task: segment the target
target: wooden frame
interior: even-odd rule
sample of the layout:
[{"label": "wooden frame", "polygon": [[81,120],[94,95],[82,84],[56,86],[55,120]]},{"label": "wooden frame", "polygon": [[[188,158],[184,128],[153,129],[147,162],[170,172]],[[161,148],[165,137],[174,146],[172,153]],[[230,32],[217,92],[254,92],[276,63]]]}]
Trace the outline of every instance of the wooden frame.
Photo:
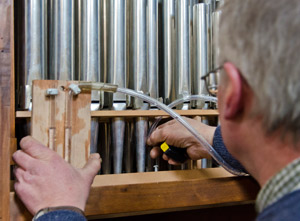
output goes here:
[{"label": "wooden frame", "polygon": [[14,39],[13,24],[13,20],[14,16],[13,11],[13,1],[9,1],[0,0],[0,12],[1,16],[0,25],[0,106],[0,168],[1,172],[0,185],[0,220],[9,220],[10,209],[9,205],[10,167],[10,151],[14,149],[16,146],[14,130],[15,119],[14,114],[14,75],[14,43],[12,39]]},{"label": "wooden frame", "polygon": [[[186,210],[211,206],[218,206],[226,204],[236,205],[243,203],[252,203],[255,198],[259,188],[256,182],[250,177],[235,177],[227,173],[221,168],[184,171],[176,171],[143,173],[112,175],[101,175],[96,177],[92,187],[86,209],[86,213],[88,217],[112,217],[139,214],[146,214],[169,211],[180,210]],[[10,189],[10,174],[11,154],[16,150],[15,127],[15,117],[29,117],[27,112],[15,112],[14,77],[14,23],[13,25],[14,0],[0,0],[0,13],[2,17],[0,21],[0,124],[0,168],[1,172],[0,181],[0,220],[27,220],[31,218],[28,212]],[[152,116],[163,115],[162,112],[156,111],[138,112],[134,111],[120,112],[99,112],[92,112],[92,116],[99,117],[130,116],[128,117],[143,116]],[[210,111],[205,114],[189,112],[185,115],[215,115],[218,113]]]}]

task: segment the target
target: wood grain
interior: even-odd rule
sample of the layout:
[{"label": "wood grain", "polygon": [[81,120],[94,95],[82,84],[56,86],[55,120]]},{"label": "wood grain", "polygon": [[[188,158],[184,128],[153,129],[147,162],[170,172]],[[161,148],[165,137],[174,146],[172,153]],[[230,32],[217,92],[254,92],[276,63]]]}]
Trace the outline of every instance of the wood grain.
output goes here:
[{"label": "wood grain", "polygon": [[[259,187],[255,181],[250,177],[236,177],[230,174],[221,168],[181,171],[154,172],[110,175],[97,175],[93,183],[89,198],[87,203],[85,212],[88,218],[100,218],[115,217],[162,212],[187,210],[228,205],[238,205],[242,203],[252,202],[255,200]],[[13,208],[12,215],[17,220],[26,220],[25,216],[29,221],[30,217],[24,211],[23,207],[16,201],[12,192],[11,197],[11,208]]]},{"label": "wood grain", "polygon": [[[49,96],[46,96],[46,90],[50,88],[58,89],[58,95],[55,96],[55,117],[54,117],[56,134],[55,139],[56,146],[54,150],[61,156],[77,168],[82,168],[86,162],[88,158],[90,150],[90,118],[91,120],[90,111],[91,93],[81,93],[75,96],[71,96],[72,100],[71,112],[67,113],[66,102],[69,92],[61,88],[67,88],[69,84],[77,82],[48,80],[34,80],[32,89],[33,93],[32,109],[31,128],[31,135],[36,139],[45,145],[49,147],[49,133],[51,113],[50,109],[50,100]],[[66,127],[66,114],[71,114],[70,127],[71,132],[70,147],[69,151],[67,145],[65,142],[65,138],[67,135],[65,131]]]},{"label": "wood grain", "polygon": [[13,5],[12,7],[13,2],[9,0],[0,0],[0,13],[1,17],[0,22],[0,132],[0,158],[1,164],[0,170],[1,174],[0,183],[0,218],[4,220],[9,220],[9,192],[10,170],[10,154],[11,138],[15,135],[11,132],[15,130],[11,127],[14,123],[12,115],[14,115],[14,109],[11,109],[14,103],[11,103],[13,90],[13,79],[14,74],[13,61],[13,51],[14,51],[12,38],[13,36]]}]

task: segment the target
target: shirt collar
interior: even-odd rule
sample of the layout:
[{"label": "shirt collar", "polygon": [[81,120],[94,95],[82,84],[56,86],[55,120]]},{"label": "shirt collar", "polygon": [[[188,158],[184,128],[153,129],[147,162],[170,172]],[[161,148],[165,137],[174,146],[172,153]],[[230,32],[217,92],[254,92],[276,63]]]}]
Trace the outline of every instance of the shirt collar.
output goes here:
[{"label": "shirt collar", "polygon": [[279,200],[280,198],[289,193],[296,190],[300,189],[300,158],[298,158],[281,170],[276,174],[269,180],[267,182],[262,188],[259,193],[256,200],[256,208],[259,213],[263,211],[265,208]]}]

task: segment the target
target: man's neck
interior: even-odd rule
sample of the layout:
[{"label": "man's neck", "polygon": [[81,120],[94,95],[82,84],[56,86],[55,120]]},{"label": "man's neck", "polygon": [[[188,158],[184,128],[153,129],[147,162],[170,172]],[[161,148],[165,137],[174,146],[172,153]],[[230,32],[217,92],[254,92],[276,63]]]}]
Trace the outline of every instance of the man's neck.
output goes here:
[{"label": "man's neck", "polygon": [[[249,153],[241,153],[240,159],[239,159],[249,173],[259,182],[260,186],[262,186],[273,176],[277,173],[283,168],[296,159],[300,157],[300,144],[295,145],[292,139],[287,138],[283,140],[279,131],[274,133],[271,135],[266,136],[262,128],[257,125],[252,125],[246,129],[244,135],[241,135],[241,141],[244,146],[243,150],[249,150]],[[248,147],[244,148],[246,144]]]}]

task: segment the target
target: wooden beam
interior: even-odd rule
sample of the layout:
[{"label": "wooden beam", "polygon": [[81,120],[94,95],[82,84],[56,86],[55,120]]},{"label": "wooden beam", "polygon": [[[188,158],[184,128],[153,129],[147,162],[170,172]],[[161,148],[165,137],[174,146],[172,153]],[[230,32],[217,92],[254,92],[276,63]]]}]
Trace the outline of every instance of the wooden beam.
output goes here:
[{"label": "wooden beam", "polygon": [[[107,175],[97,175],[93,183],[89,198],[87,203],[85,212],[88,218],[103,218],[155,213],[162,212],[186,210],[201,208],[224,206],[225,205],[238,205],[242,203],[253,202],[259,189],[258,184],[250,177],[237,177],[230,174],[221,168],[213,168],[211,169],[181,171],[169,171]],[[25,216],[29,219],[28,213],[17,200],[12,192],[11,199],[12,216],[17,220],[25,220]]]},{"label": "wooden beam", "polygon": [[[129,110],[121,111],[105,110],[102,110],[98,111],[92,111],[91,113],[91,117],[108,118],[117,117],[115,116],[126,117],[140,117],[138,116],[147,117],[168,116],[168,114],[163,111],[159,110]],[[177,113],[183,116],[218,116],[218,110],[176,110]],[[31,112],[29,111],[16,111],[16,118],[30,118],[31,116]]]},{"label": "wooden beam", "polygon": [[14,136],[14,117],[11,116],[14,115],[14,109],[11,109],[14,105],[12,93],[14,88],[14,55],[13,38],[13,0],[2,0],[0,3],[0,13],[1,17],[0,22],[0,171],[1,175],[0,182],[0,218],[4,220],[9,220],[9,214],[10,210],[9,205],[9,194],[10,172],[10,152],[11,140]]},{"label": "wooden beam", "polygon": [[215,168],[211,169],[182,171],[154,172],[131,174],[109,175],[102,175],[96,177],[92,187],[86,208],[86,216],[103,218],[106,217],[113,217],[127,215],[147,214],[161,212],[185,210],[211,206],[218,206],[226,204],[238,204],[255,200],[259,187],[255,181],[250,177],[235,177],[230,174],[221,168]]}]

